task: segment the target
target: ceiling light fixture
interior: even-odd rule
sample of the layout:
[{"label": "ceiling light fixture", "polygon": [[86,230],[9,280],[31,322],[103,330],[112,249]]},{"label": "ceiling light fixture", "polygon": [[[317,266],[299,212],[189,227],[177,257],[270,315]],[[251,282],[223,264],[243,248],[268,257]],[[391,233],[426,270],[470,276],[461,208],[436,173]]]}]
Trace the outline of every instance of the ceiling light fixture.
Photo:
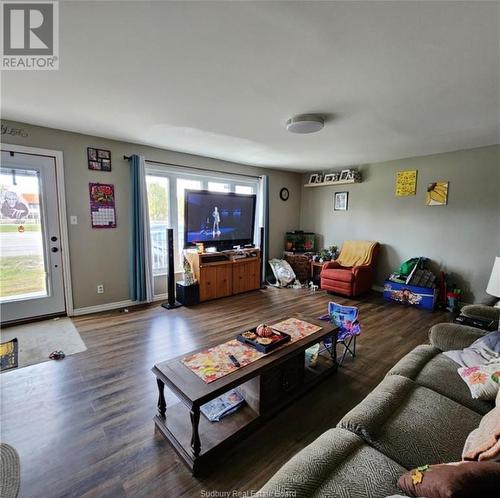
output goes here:
[{"label": "ceiling light fixture", "polygon": [[291,118],[287,120],[286,127],[287,131],[294,133],[302,133],[300,134],[312,133],[320,131],[324,126],[324,119],[322,116],[311,114],[304,114],[302,115],[298,115]]}]

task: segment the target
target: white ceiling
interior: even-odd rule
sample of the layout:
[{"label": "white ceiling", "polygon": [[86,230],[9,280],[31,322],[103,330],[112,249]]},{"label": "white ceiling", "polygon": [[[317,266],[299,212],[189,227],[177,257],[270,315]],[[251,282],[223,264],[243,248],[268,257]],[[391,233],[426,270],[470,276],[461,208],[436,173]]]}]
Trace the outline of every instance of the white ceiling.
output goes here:
[{"label": "white ceiling", "polygon": [[[2,75],[2,114],[6,118],[244,163],[302,171],[408,157],[499,143],[500,82],[499,77],[499,3],[474,1],[358,2],[209,1],[195,2],[60,2],[60,71],[4,71]],[[327,115],[326,127],[315,135],[297,135],[286,132],[285,121],[294,114],[315,112]]]}]

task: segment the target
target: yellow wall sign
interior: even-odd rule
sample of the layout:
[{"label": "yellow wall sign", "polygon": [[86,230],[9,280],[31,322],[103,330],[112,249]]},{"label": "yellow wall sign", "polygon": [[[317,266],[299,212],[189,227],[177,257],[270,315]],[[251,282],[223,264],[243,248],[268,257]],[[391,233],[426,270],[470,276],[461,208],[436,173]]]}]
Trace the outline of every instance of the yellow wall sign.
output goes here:
[{"label": "yellow wall sign", "polygon": [[408,170],[404,171],[398,171],[396,174],[396,181],[395,196],[407,196],[416,194],[416,190],[417,170]]}]

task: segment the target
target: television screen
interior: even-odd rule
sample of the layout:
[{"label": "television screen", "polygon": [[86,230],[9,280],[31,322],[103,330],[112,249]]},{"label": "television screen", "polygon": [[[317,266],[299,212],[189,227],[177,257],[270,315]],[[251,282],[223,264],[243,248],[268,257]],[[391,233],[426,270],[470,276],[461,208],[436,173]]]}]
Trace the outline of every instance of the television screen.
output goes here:
[{"label": "television screen", "polygon": [[185,246],[193,245],[197,242],[211,243],[220,248],[229,248],[235,245],[253,243],[255,212],[256,196],[240,194],[203,191],[186,190],[185,195]]}]

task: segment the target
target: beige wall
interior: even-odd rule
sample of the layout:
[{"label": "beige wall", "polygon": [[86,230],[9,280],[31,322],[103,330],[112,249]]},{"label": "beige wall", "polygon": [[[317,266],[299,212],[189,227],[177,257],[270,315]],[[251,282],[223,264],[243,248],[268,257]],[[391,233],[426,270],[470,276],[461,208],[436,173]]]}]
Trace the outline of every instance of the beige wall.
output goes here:
[{"label": "beige wall", "polygon": [[[270,206],[270,256],[279,256],[283,250],[284,231],[296,229],[299,223],[301,187],[302,177],[298,174],[258,168],[197,156],[173,152],[156,148],[9,121],[1,121],[8,126],[24,128],[27,137],[3,135],[1,142],[63,151],[64,161],[67,214],[78,216],[78,225],[68,225],[74,306],[80,308],[128,300],[128,281],[129,199],[130,191],[128,162],[122,156],[135,153],[143,155],[148,159],[207,169],[214,169],[232,173],[240,173],[260,175],[269,174]],[[88,183],[94,181],[115,184],[117,229],[93,230],[90,226]],[[107,173],[88,170],[86,155],[88,146],[112,150],[112,171]],[[279,200],[279,190],[285,186],[290,190],[290,199],[286,202]],[[96,286],[99,282],[105,285],[105,294],[96,294]]]},{"label": "beige wall", "polygon": [[[452,280],[467,291],[466,299],[480,301],[489,298],[485,291],[495,256],[500,254],[500,145],[435,155],[405,159],[362,166],[363,183],[333,187],[302,188],[301,228],[321,234],[325,245],[336,244],[340,246],[345,239],[375,239],[383,244],[377,273],[377,284],[382,285],[385,277],[398,268],[401,262],[413,256],[426,256],[434,262],[434,269],[441,269],[452,274]],[[396,198],[394,194],[395,172],[407,169],[418,169],[416,196]],[[424,201],[427,184],[438,180],[449,181],[448,206],[425,206]],[[333,211],[334,191],[349,191],[349,208],[347,212]]]}]

